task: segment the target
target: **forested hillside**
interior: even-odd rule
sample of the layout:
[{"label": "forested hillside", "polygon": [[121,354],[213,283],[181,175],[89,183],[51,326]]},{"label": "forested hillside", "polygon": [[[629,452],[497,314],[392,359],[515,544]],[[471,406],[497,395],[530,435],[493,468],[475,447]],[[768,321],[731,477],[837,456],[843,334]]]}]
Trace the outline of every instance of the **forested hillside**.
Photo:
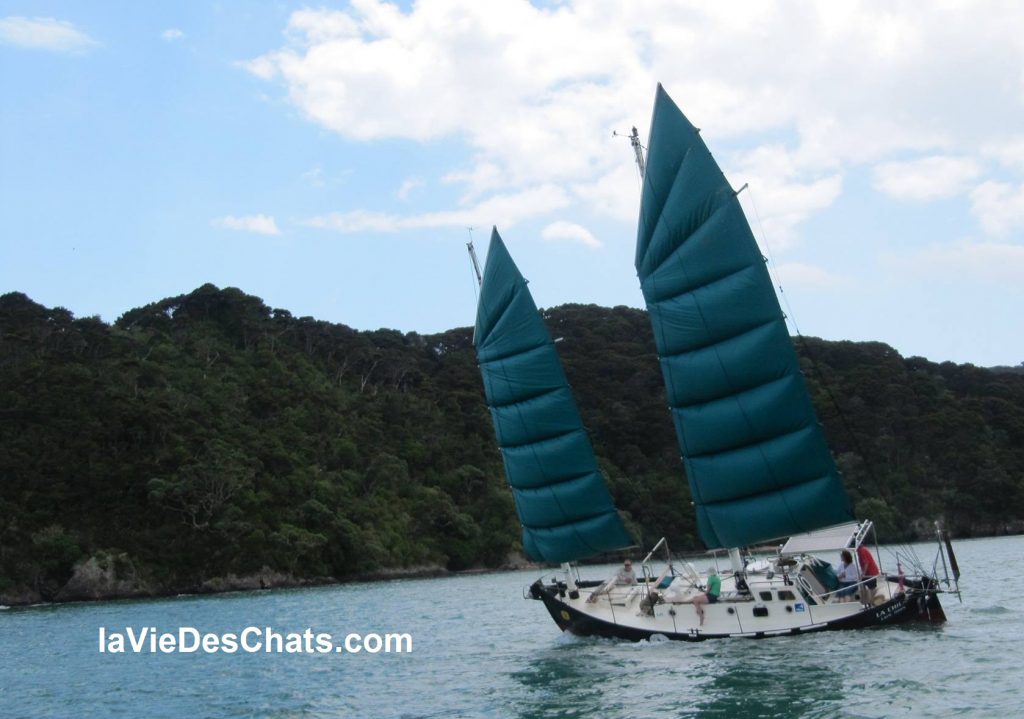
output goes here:
[{"label": "forested hillside", "polygon": [[[120,594],[192,590],[215,578],[271,571],[286,578],[348,577],[378,569],[437,565],[451,569],[501,566],[517,549],[519,531],[483,397],[468,327],[428,336],[385,330],[363,332],[274,309],[242,291],[208,286],[128,312],[112,325],[38,305],[18,292],[0,296],[0,602],[2,597],[65,598],[68,578],[87,561],[122,580]],[[959,536],[1022,530],[1024,515],[1024,374],[901,357],[885,344],[808,340],[798,345],[816,404],[858,513],[875,519],[885,538],[904,538],[907,519],[923,530],[940,517]],[[694,524],[646,315],[638,309],[569,305],[545,311],[599,456],[618,504],[644,546],[667,534],[674,549],[696,548]]]}]

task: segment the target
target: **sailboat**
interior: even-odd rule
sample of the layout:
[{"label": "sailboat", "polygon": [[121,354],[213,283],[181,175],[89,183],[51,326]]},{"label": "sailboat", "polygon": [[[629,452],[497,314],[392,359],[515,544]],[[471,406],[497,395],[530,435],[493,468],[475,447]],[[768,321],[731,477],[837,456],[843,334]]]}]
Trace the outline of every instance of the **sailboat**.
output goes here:
[{"label": "sailboat", "polygon": [[[523,549],[533,560],[561,565],[561,575],[532,583],[526,595],[542,602],[560,629],[579,635],[641,640],[657,635],[691,641],[725,637],[763,637],[911,622],[945,622],[938,594],[955,589],[947,573],[944,590],[935,568],[908,575],[899,562],[896,572],[881,572],[869,545],[873,523],[856,520],[815,414],[767,268],[734,192],[694,127],[659,84],[645,159],[634,130],[634,143],[643,181],[635,264],[652,325],[677,439],[695,510],[700,538],[713,557],[706,570],[673,558],[663,538],[641,561],[642,576],[583,580],[576,562],[635,545],[614,506],[550,337],[523,278],[495,228],[481,280],[474,339],[489,409],[523,531]],[[854,584],[841,586],[825,554],[849,556],[857,570]],[[948,540],[942,564],[957,567]],[[773,548],[756,556],[749,548]]]}]

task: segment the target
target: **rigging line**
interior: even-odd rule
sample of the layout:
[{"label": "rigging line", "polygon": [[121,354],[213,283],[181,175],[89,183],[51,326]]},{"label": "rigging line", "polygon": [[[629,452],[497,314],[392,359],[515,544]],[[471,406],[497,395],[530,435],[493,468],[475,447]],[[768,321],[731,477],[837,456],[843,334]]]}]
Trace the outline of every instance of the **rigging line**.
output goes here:
[{"label": "rigging line", "polygon": [[[796,519],[792,508],[783,495],[783,490],[789,485],[783,485],[768,461],[763,445],[758,444],[757,451],[793,526],[803,526]],[[683,153],[677,166],[681,168],[692,152],[700,152],[701,146],[708,158],[714,161],[710,151],[697,135],[698,144],[689,146]],[[683,459],[684,469],[689,480],[689,468],[687,463],[690,455],[685,436],[680,432],[681,423],[677,423],[677,436],[684,455]],[[702,325],[710,334],[710,328],[701,303],[695,291],[690,292]],[[700,494],[698,481],[687,482],[691,485],[691,497],[704,508],[706,504]],[[718,346],[714,346],[715,356],[724,375],[729,383],[733,383],[720,352]],[[736,403],[748,429],[753,433],[753,424],[742,402],[737,400]],[[662,222],[667,204],[668,194],[658,211],[655,229]],[[671,391],[673,397],[675,393],[674,383],[669,374],[663,371],[666,389]],[[706,523],[715,534],[716,542],[722,542],[718,539],[719,533],[709,515],[705,512]],[[692,284],[686,266],[677,262],[688,286]],[[652,317],[656,308],[660,314],[661,301],[647,307]],[[672,415],[682,410],[669,401]],[[740,207],[736,192],[732,192],[731,200],[737,201],[736,207]],[[652,290],[656,285],[656,279],[652,283]],[[695,489],[698,496],[693,495]],[[663,329],[660,334],[664,336]]]},{"label": "rigging line", "polygon": [[479,304],[479,297],[480,287],[482,283],[482,277],[478,275],[478,269],[475,258],[472,231],[474,228],[468,225],[467,229],[470,239],[467,246],[471,259],[470,268],[475,300]]},{"label": "rigging line", "polygon": [[[803,526],[796,519],[792,508],[783,495],[783,491],[788,485],[783,485],[765,454],[763,444],[757,444],[757,451],[766,470],[768,476],[773,483],[790,521],[793,526]],[[711,329],[704,311],[704,308],[695,291],[690,292],[702,325],[710,336]],[[712,346],[716,359],[723,374],[731,385],[735,383],[729,372],[717,344]],[[749,431],[754,434],[754,425],[743,403],[736,399],[736,404]],[[686,462],[691,456],[685,437],[679,430],[683,423],[677,422],[677,435],[685,455],[684,468],[688,470]],[[687,286],[692,284],[689,273],[684,263],[676,263],[686,280]],[[718,538],[719,532],[708,515],[704,514],[711,530],[715,533],[716,541],[721,542]],[[666,389],[671,388],[674,395],[674,385],[668,374],[664,374]],[[669,405],[675,418],[675,412],[682,412],[682,407],[677,408],[669,398]],[[702,508],[714,502],[707,503],[699,496],[695,499],[700,503]],[[691,497],[693,489],[697,489],[699,494],[699,484],[695,481],[691,483]],[[685,151],[681,167],[692,148]],[[710,157],[710,153],[705,146],[705,150]],[[735,192],[731,199],[736,199]],[[649,312],[654,308],[649,307]],[[653,281],[652,286],[657,284]],[[662,304],[658,302],[656,306]]]},{"label": "rigging line", "polygon": [[867,470],[869,476],[877,486],[880,486],[879,480],[880,476],[865,452],[857,434],[853,430],[844,411],[838,401],[817,360],[817,356],[811,345],[801,333],[794,313],[783,288],[777,268],[754,198],[753,189],[748,187],[750,200],[758,227],[779,291],[787,310],[787,317],[792,323],[795,332],[800,341],[802,346],[821,385],[824,389],[856,451],[861,458]]},{"label": "rigging line", "polygon": [[758,230],[768,258],[777,287],[785,305],[787,317],[792,323],[796,334],[802,338],[802,335],[797,324],[795,313],[794,313],[782,286],[781,279],[778,273],[777,266],[772,253],[754,197],[754,192],[752,187],[748,183],[743,186],[748,190],[751,205],[753,209],[758,226]]},{"label": "rigging line", "polygon": [[471,282],[473,289],[475,301],[478,305],[479,301],[479,284],[476,277],[475,271],[471,263],[470,267],[471,277]]},{"label": "rigging line", "polygon": [[[555,526],[562,528],[568,527],[577,540],[581,544],[594,554],[598,554],[604,551],[587,540],[580,532],[578,525],[580,520],[571,518],[571,514],[566,508],[551,484],[547,484],[543,488],[547,490],[562,516],[563,523]],[[545,343],[556,356],[556,361],[561,362],[554,344],[550,338],[550,334],[539,313],[536,314],[537,320],[541,325],[544,331],[548,336],[548,342]],[[524,416],[522,403],[516,403],[516,415],[525,434],[528,434],[528,425]],[[545,480],[550,480],[550,476],[543,470],[544,464],[537,455],[537,442],[529,442],[530,450],[536,462],[542,469]],[[525,277],[521,284],[517,283],[513,292],[513,296],[521,292],[527,292]],[[511,383],[507,365],[502,365],[500,371],[504,374],[506,382]],[[580,418],[580,427],[587,436],[588,444],[590,444],[590,438]],[[528,529],[532,533],[541,528],[529,527],[523,522],[524,529]],[[566,378],[565,387],[569,388],[571,395],[571,389]],[[602,474],[602,478],[607,488],[607,483]],[[521,521],[524,514],[519,513]],[[511,298],[508,307],[513,303]],[[613,504],[612,511],[616,511]],[[590,452],[593,452],[592,443]],[[595,456],[595,466],[597,465]]]}]

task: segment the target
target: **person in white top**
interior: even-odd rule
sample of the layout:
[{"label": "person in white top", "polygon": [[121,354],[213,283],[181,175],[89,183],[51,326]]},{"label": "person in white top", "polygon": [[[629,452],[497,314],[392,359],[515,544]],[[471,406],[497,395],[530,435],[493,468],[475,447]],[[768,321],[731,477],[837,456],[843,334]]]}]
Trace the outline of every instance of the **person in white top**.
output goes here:
[{"label": "person in white top", "polygon": [[622,568],[618,571],[616,575],[608,580],[597,589],[591,593],[587,600],[588,603],[596,602],[599,596],[610,593],[613,587],[618,586],[633,586],[637,584],[637,579],[630,559],[626,559]]},{"label": "person in white top", "polygon": [[631,559],[625,559],[623,568],[619,570],[615,578],[615,583],[618,585],[625,586],[632,585],[637,583],[637,579],[632,567]]},{"label": "person in white top", "polygon": [[860,580],[858,569],[849,551],[843,550],[841,553],[841,560],[836,572],[839,583],[839,589],[836,595],[839,602],[850,602],[855,593],[856,587]]}]

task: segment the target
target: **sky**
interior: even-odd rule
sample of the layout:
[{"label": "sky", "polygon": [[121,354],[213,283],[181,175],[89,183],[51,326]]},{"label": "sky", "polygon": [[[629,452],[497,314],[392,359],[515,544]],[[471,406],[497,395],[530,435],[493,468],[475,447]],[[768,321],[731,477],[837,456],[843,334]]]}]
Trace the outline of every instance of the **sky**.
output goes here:
[{"label": "sky", "polygon": [[276,308],[361,329],[387,328],[430,333],[473,324],[477,291],[464,244],[472,237],[482,255],[496,224],[542,308],[570,302],[643,307],[633,262],[640,183],[625,133],[635,126],[646,140],[656,84],[660,81],[701,133],[739,195],[754,232],[781,285],[792,330],[830,340],[885,341],[904,355],[985,366],[1024,364],[1024,4],[1016,2],[785,2],[440,0],[307,4],[243,1],[155,3],[1,0],[0,16],[0,292],[20,291],[42,304],[113,322],[125,311],[209,284],[237,287]]}]

